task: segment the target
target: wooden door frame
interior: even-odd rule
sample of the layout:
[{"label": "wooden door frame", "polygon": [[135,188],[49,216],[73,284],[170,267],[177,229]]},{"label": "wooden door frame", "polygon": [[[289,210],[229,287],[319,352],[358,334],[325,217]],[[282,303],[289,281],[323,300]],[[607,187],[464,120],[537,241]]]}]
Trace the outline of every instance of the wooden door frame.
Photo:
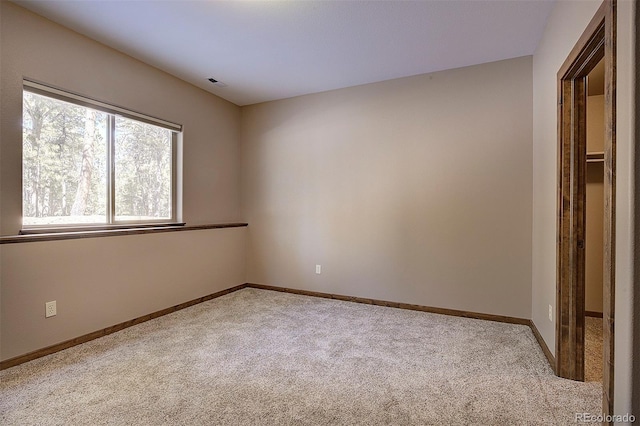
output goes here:
[{"label": "wooden door frame", "polygon": [[605,117],[606,121],[604,147],[604,209],[603,346],[603,414],[613,414],[614,365],[615,218],[616,118],[616,0],[605,0],[558,72],[558,198],[556,324],[556,374],[561,377],[584,381],[584,341],[585,257],[586,147],[586,76],[603,57],[605,62]]}]

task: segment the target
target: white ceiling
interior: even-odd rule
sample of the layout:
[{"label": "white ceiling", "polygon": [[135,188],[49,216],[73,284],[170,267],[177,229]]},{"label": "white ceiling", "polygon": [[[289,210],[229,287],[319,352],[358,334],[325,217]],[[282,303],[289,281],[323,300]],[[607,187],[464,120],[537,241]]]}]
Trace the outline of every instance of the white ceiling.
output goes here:
[{"label": "white ceiling", "polygon": [[[131,0],[127,1],[81,0],[16,0],[17,4],[176,76],[238,105],[245,105],[413,75],[472,65],[533,54],[555,0],[522,0],[494,1],[476,0],[372,1],[241,1]],[[211,76],[228,86],[216,87],[206,80]]]}]

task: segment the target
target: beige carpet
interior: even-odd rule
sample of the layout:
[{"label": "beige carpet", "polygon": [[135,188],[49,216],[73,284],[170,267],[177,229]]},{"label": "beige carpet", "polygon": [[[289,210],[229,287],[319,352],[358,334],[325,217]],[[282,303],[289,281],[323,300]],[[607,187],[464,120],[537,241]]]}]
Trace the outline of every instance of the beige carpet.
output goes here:
[{"label": "beige carpet", "polygon": [[410,311],[252,289],[245,289],[0,373],[0,424],[5,425],[179,425],[383,425],[550,425],[574,424],[574,412],[599,413],[601,388],[599,383],[581,383],[555,378],[528,327]]},{"label": "beige carpet", "polygon": [[603,322],[602,318],[598,318],[586,316],[585,321],[585,381],[590,382],[602,382],[603,374]]}]

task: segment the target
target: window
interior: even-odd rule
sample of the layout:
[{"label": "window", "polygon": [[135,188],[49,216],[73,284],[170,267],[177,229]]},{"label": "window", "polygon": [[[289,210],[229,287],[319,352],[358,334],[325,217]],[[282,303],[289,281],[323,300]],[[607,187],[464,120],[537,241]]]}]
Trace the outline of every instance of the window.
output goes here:
[{"label": "window", "polygon": [[23,227],[27,228],[160,223],[171,223],[177,221],[176,170],[177,144],[181,126],[25,80],[23,90]]}]

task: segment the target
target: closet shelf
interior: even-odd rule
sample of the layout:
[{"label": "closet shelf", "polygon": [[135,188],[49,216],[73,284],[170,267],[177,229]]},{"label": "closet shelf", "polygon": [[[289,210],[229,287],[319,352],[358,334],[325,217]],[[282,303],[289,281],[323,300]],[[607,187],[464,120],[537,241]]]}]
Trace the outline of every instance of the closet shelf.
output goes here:
[{"label": "closet shelf", "polygon": [[604,152],[588,152],[587,155],[587,163],[604,162]]}]

